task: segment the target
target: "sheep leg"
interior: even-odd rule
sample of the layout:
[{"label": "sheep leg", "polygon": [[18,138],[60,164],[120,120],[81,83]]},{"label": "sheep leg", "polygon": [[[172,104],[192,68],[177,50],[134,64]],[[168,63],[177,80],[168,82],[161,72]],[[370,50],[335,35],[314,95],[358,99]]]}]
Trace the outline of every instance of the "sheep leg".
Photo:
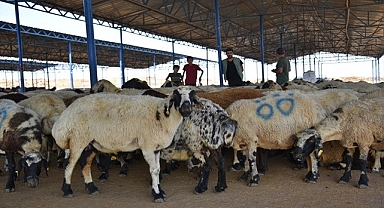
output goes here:
[{"label": "sheep leg", "polygon": [[247,155],[250,153],[243,151],[245,154],[245,161],[247,161],[249,162],[245,162],[244,165],[244,171],[239,180],[239,181],[243,182],[247,181],[249,176],[250,176],[251,172],[250,169],[250,165],[249,161],[248,160],[249,156]]},{"label": "sheep leg", "polygon": [[144,157],[144,158],[148,164],[152,180],[152,194],[154,198],[154,201],[159,203],[164,202],[165,202],[165,192],[161,189],[160,184],[159,178],[160,172],[160,151],[143,151],[142,149],[142,153]]},{"label": "sheep leg", "polygon": [[16,164],[14,159],[13,152],[6,152],[6,158],[8,162],[8,178],[5,189],[6,192],[14,192],[15,190],[15,178],[17,177],[16,168]]},{"label": "sheep leg", "polygon": [[373,164],[372,170],[374,173],[378,173],[380,171],[381,165],[381,152],[379,151],[375,151],[375,159],[374,166]]},{"label": "sheep leg", "polygon": [[87,190],[93,195],[99,194],[98,188],[94,185],[92,178],[91,171],[91,165],[93,160],[96,155],[96,152],[92,151],[95,149],[91,148],[86,150],[81,154],[80,160],[80,164],[85,183],[85,189]]},{"label": "sheep leg", "polygon": [[366,169],[367,163],[367,159],[369,151],[369,148],[367,147],[362,147],[358,149],[360,150],[359,163],[361,172],[360,173],[360,177],[358,183],[358,188],[362,188],[361,189],[369,187],[368,186],[368,180],[369,182],[367,175]]},{"label": "sheep leg", "polygon": [[[73,191],[71,188],[71,179],[75,166],[81,155],[85,147],[81,147],[83,148],[75,148],[77,149],[71,148],[69,155],[69,160],[67,165],[66,166],[64,175],[64,179],[63,183],[62,190],[64,193],[64,197],[69,198],[74,197],[73,192]],[[67,154],[67,149],[66,152]]]},{"label": "sheep leg", "polygon": [[243,151],[232,150],[234,151],[233,161],[232,165],[230,169],[230,171],[238,171],[244,168],[245,158],[244,160],[245,156],[243,153]]},{"label": "sheep leg", "polygon": [[310,183],[316,183],[317,179],[318,179],[319,175],[318,161],[317,160],[314,152],[312,152],[307,159],[308,163],[308,172],[306,176],[305,177],[305,182]]},{"label": "sheep leg", "polygon": [[98,177],[99,182],[105,182],[108,180],[109,174],[109,168],[111,164],[111,158],[109,154],[102,153],[97,155],[96,160],[97,165],[98,169],[103,173]]},{"label": "sheep leg", "polygon": [[347,153],[345,157],[346,164],[345,171],[343,175],[340,179],[338,183],[348,183],[351,178],[351,170],[352,166],[353,156],[355,149],[353,148],[348,148],[347,151]]},{"label": "sheep leg", "polygon": [[134,153],[125,152],[121,152],[123,153],[118,153],[118,159],[117,159],[120,163],[120,168],[119,177],[123,177],[127,176],[128,172],[128,165],[126,161],[125,163],[125,158],[127,158],[128,154],[132,154]]},{"label": "sheep leg", "polygon": [[199,194],[205,192],[207,189],[209,177],[209,173],[211,169],[211,161],[207,155],[206,153],[202,153],[204,157],[204,160],[199,178],[199,180],[198,184],[195,188],[195,189],[194,193]]},{"label": "sheep leg", "polygon": [[256,161],[257,157],[257,148],[254,148],[250,147],[248,151],[250,168],[251,168],[251,177],[252,177],[248,185],[249,186],[257,186],[260,179],[260,177],[258,173]]},{"label": "sheep leg", "polygon": [[226,181],[225,164],[225,160],[222,154],[221,149],[220,147],[219,149],[215,150],[211,150],[217,164],[218,170],[218,179],[217,186],[215,186],[215,190],[216,192],[220,192],[225,191],[225,190],[227,187]]}]

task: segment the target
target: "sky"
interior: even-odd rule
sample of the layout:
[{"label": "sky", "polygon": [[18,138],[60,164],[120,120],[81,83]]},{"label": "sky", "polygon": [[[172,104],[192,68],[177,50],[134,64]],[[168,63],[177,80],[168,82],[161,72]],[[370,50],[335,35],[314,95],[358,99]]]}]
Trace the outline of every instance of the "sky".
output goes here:
[{"label": "sky", "polygon": [[[313,55],[311,57],[305,56],[303,65],[303,57],[297,58],[297,77],[302,79],[303,73],[310,70],[315,71],[317,77],[327,78],[358,77],[368,77],[372,78],[373,59],[367,59],[363,57],[356,57],[348,56],[348,63],[320,63],[318,57],[314,64],[314,57],[335,56],[335,54],[322,53]],[[20,23],[27,26],[79,36],[86,37],[85,22],[71,19],[41,12],[30,9],[19,7]],[[127,32],[123,32],[123,43],[136,46],[172,52],[172,43]],[[154,80],[150,81],[152,85],[158,86],[162,84],[168,73],[172,71],[172,64],[167,64],[149,68],[145,70],[142,69],[138,70],[129,69],[126,73],[126,81],[136,76],[143,76],[155,78]],[[208,59],[214,62],[209,64],[207,69],[205,61],[195,61],[205,72],[203,79],[204,85],[209,78],[208,84],[219,84],[218,55],[217,50],[208,50]],[[244,61],[244,81],[261,82],[261,63],[255,60],[240,58]],[[97,25],[94,25],[94,37],[96,39],[120,43],[119,30]],[[206,50],[179,44],[174,44],[175,53],[193,56],[202,59],[207,59],[207,54]],[[5,22],[16,23],[14,5],[6,3],[0,2],[0,20]],[[265,80],[271,79],[275,81],[275,74],[269,71],[275,68],[275,64],[267,65],[264,65],[264,72]],[[113,70],[105,67],[102,69],[98,69],[98,79],[111,76],[110,73],[115,73],[119,74],[119,70]],[[74,73],[74,76],[81,76],[87,79],[90,75],[83,69]],[[292,71],[290,73],[290,79],[296,78],[296,73],[294,60],[291,60]],[[384,63],[383,56],[379,61],[380,65],[380,78]],[[347,55],[336,55],[340,58],[340,62],[347,60]],[[180,65],[186,64],[186,60],[181,60]],[[227,57],[222,52],[222,59]],[[0,79],[4,79],[3,74],[0,74]],[[322,69],[320,74],[318,68]],[[26,74],[26,78],[30,75]],[[359,60],[358,62],[352,60]]]}]

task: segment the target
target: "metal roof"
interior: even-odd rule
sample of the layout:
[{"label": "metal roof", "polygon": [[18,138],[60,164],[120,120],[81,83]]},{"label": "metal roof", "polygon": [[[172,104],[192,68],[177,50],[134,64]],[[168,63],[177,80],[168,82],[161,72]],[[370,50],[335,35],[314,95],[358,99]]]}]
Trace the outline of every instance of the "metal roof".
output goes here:
[{"label": "metal roof", "polygon": [[[265,62],[270,63],[275,62],[275,50],[281,43],[286,50],[288,56],[293,56],[296,50],[296,57],[311,54],[322,51],[373,57],[378,58],[384,54],[384,0],[347,0],[343,1],[317,0],[219,0],[219,5],[221,28],[222,48],[230,47],[234,48],[236,54],[261,61],[260,44],[260,19],[263,18],[263,30],[265,54]],[[186,41],[213,49],[217,48],[215,25],[215,8],[214,1],[197,0],[93,0],[93,17],[98,20],[98,24],[106,25],[118,28],[122,26],[127,30],[137,30],[177,40]],[[24,6],[77,19],[83,16],[83,0],[40,0],[38,1],[27,1]]]},{"label": "metal roof", "polygon": [[[31,60],[54,61],[69,63],[69,57],[68,53],[69,49],[69,42],[71,42],[72,54],[72,62],[79,64],[88,64],[88,55],[87,51],[86,38],[50,31],[29,27],[21,26],[23,50],[23,58]],[[124,63],[126,68],[147,68],[153,65],[155,55],[156,64],[162,64],[172,61],[172,53],[163,51],[139,47],[123,44],[124,51]],[[18,45],[16,35],[16,25],[0,21],[0,56],[11,57],[18,57]],[[95,40],[97,52],[97,59],[98,65],[104,66],[119,67],[120,60],[119,57],[120,44],[116,43],[98,40]],[[2,64],[0,70],[14,70],[15,65],[11,64],[6,65]],[[175,58],[182,58],[185,56],[178,54],[174,54]],[[24,70],[35,69],[34,67],[24,66]]]}]

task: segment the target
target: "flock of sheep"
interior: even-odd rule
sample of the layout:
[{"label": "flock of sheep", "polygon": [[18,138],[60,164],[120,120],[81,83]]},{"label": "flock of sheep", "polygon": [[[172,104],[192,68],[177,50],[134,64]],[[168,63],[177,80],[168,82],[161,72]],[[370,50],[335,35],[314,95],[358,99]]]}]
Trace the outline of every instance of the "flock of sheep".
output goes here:
[{"label": "flock of sheep", "polygon": [[[345,183],[349,181],[355,148],[359,150],[359,167],[361,174],[357,187],[364,188],[368,187],[367,160],[370,153],[376,158],[372,170],[378,172],[381,167],[380,160],[384,146],[384,108],[382,107],[384,90],[380,84],[371,84],[364,82],[353,83],[327,80],[314,84],[299,80],[291,81],[281,86],[269,81],[260,86],[248,86],[233,88],[210,86],[145,89],[120,89],[107,80],[100,80],[86,93],[79,93],[69,90],[50,91],[46,90],[27,92],[23,94],[6,94],[0,97],[0,120],[1,124],[0,149],[6,157],[6,167],[8,178],[5,188],[6,192],[15,192],[15,178],[19,177],[18,173],[23,173],[23,181],[30,187],[36,187],[39,182],[39,175],[43,167],[47,173],[49,164],[53,157],[52,149],[65,156],[66,160],[62,190],[65,197],[74,197],[71,187],[71,179],[76,163],[80,163],[87,190],[92,194],[98,194],[98,189],[93,182],[91,168],[93,160],[98,154],[107,153],[115,155],[140,150],[149,167],[152,193],[155,202],[164,202],[166,195],[160,184],[161,169],[160,159],[165,160],[168,168],[175,161],[187,161],[188,169],[200,169],[198,184],[195,188],[195,193],[203,193],[207,188],[212,158],[216,162],[218,170],[218,180],[214,190],[219,193],[227,188],[225,163],[221,151],[221,147],[231,147],[234,151],[233,167],[240,163],[236,153],[242,152],[246,159],[240,180],[249,180],[248,186],[257,186],[260,179],[257,163],[257,148],[291,150],[296,163],[308,163],[308,173],[305,177],[306,182],[315,183],[319,175],[318,164],[346,161],[345,171],[338,183]],[[14,153],[21,154],[20,162],[15,162]],[[346,148],[347,154],[343,159],[343,152]]]}]

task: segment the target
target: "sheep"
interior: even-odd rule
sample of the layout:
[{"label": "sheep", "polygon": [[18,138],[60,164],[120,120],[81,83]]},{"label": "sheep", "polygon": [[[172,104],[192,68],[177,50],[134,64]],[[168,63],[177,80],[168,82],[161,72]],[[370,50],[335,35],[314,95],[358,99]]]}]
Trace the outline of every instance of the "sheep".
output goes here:
[{"label": "sheep", "polygon": [[322,150],[322,143],[335,140],[340,140],[341,144],[346,148],[348,152],[346,156],[346,167],[343,176],[340,178],[339,183],[348,183],[351,177],[352,158],[356,145],[359,149],[360,153],[359,159],[360,169],[360,178],[358,182],[358,188],[364,188],[368,187],[368,179],[366,172],[367,159],[370,148],[374,150],[380,150],[384,149],[384,128],[382,124],[384,117],[384,112],[382,108],[383,98],[366,100],[356,100],[348,102],[337,109],[329,116],[312,128],[299,132],[295,135],[297,139],[295,146],[294,157],[297,161],[301,161],[309,155],[308,161],[311,165],[308,173],[305,179],[307,182],[314,183],[316,182],[318,175],[317,159]]},{"label": "sheep", "polygon": [[0,136],[0,149],[6,153],[6,157],[8,164],[8,179],[5,188],[6,192],[15,192],[15,185],[14,181],[17,176],[16,170],[16,166],[14,158],[14,152],[19,152],[22,156],[19,162],[19,168],[24,167],[24,181],[29,187],[34,188],[38,185],[39,181],[38,177],[40,173],[40,169],[42,166],[46,167],[46,162],[40,151],[42,142],[40,121],[36,113],[32,110],[21,106],[15,103],[13,100],[3,99],[0,102],[0,116],[1,114],[0,129],[2,133]]},{"label": "sheep", "polygon": [[[266,90],[255,89],[249,88],[239,87],[234,88],[228,88],[221,91],[211,92],[197,92],[198,97],[206,98],[210,100],[219,105],[224,109],[225,109],[236,100],[245,99],[259,98],[265,96]],[[243,161],[240,161],[238,154],[241,154],[235,150],[234,153],[233,161],[232,165],[230,169],[232,171],[236,171],[240,170],[243,166]],[[267,154],[260,154],[264,150],[258,152],[260,158],[264,158],[264,169],[266,169],[266,162]],[[258,163],[258,167],[260,167],[261,163]],[[271,85],[268,84],[268,86],[273,86]],[[272,85],[275,86],[277,85]]]},{"label": "sheep", "polygon": [[139,95],[137,96],[124,96],[113,94],[108,94],[100,93],[83,97],[78,99],[67,108],[53,126],[52,134],[55,139],[58,146],[63,149],[68,149],[70,153],[68,165],[66,167],[62,189],[64,193],[64,197],[74,197],[71,187],[71,178],[75,164],[80,158],[80,162],[86,186],[91,194],[98,194],[98,189],[93,183],[91,173],[91,162],[96,153],[92,150],[93,148],[101,152],[108,153],[113,153],[131,151],[140,149],[150,168],[150,172],[152,179],[152,192],[155,202],[165,202],[165,192],[161,189],[159,181],[160,165],[160,150],[169,146],[178,127],[181,123],[183,118],[189,116],[196,100],[194,91],[186,87],[178,87],[173,94],[164,99],[148,96]]},{"label": "sheep", "polygon": [[17,104],[31,109],[36,112],[41,122],[42,134],[43,139],[42,146],[42,152],[49,163],[50,161],[50,152],[53,146],[53,139],[51,135],[52,133],[52,128],[53,124],[57,121],[61,114],[66,108],[66,106],[63,100],[57,96],[53,94],[47,94],[43,93],[43,94],[33,96],[27,99],[21,101]]},{"label": "sheep", "polygon": [[226,146],[228,147],[232,145],[237,126],[237,121],[230,119],[227,113],[218,105],[207,99],[202,98],[198,98],[196,106],[189,117],[185,119],[179,127],[170,146],[162,150],[160,156],[163,159],[169,164],[173,160],[198,160],[194,164],[190,163],[189,168],[190,169],[202,167],[198,184],[195,188],[195,193],[202,193],[207,190],[209,174],[211,168],[209,155],[213,155],[218,166],[218,181],[215,187],[215,192],[222,192],[227,188],[225,170],[224,159],[221,152],[221,147]]},{"label": "sheep", "polygon": [[[251,174],[251,179],[248,186],[257,186],[260,178],[256,166],[256,148],[259,147],[267,149],[289,149],[292,145],[294,141],[291,135],[314,125],[326,117],[327,113],[331,108],[335,109],[343,103],[347,101],[357,99],[357,96],[348,91],[338,90],[325,90],[312,92],[290,91],[272,92],[266,93],[266,96],[256,99],[249,99],[239,100],[230,105],[226,110],[232,119],[237,120],[239,124],[238,130],[234,140],[233,148],[236,150],[247,150],[246,155],[250,162],[246,164],[245,171],[240,180],[247,180],[250,168]],[[320,97],[320,95],[328,99],[328,102],[324,99]]]}]

